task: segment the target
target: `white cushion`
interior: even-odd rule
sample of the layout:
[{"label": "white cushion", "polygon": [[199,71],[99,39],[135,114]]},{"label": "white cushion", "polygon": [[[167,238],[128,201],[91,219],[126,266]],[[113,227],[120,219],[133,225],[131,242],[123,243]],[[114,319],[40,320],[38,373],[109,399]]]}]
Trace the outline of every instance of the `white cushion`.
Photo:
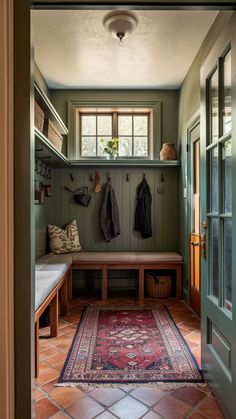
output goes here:
[{"label": "white cushion", "polygon": [[62,275],[68,270],[72,263],[72,256],[69,254],[53,255],[55,254],[48,254],[37,260],[35,266],[35,270],[38,271],[42,270],[45,271],[57,271],[61,272]]},{"label": "white cushion", "polygon": [[166,262],[182,262],[182,256],[175,252],[77,252],[72,254],[73,262],[109,263],[119,262],[130,263],[139,263],[148,264]]},{"label": "white cushion", "polygon": [[62,276],[60,272],[54,271],[44,271],[40,270],[42,271],[36,271],[35,274],[35,310],[37,310],[44,301],[60,280]]}]

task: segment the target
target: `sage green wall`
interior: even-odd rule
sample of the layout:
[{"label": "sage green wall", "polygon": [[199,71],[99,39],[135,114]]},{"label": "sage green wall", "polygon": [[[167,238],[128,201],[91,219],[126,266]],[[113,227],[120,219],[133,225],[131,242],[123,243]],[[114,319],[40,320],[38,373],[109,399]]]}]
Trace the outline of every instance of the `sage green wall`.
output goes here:
[{"label": "sage green wall", "polygon": [[[51,90],[51,100],[62,119],[67,125],[68,121],[68,101],[94,102],[98,102],[102,101],[107,102],[116,102],[120,103],[128,101],[133,102],[161,102],[161,138],[162,142],[170,142],[177,143],[178,119],[178,90],[96,90]],[[66,153],[66,142],[65,144],[63,152]]]},{"label": "sage green wall", "polygon": [[[47,225],[53,223],[53,196],[51,197],[45,197],[45,200],[43,204],[34,204],[35,222],[35,255],[36,259],[40,258],[43,255],[48,252],[47,231]],[[43,177],[36,174],[35,176],[35,180],[43,183],[44,184],[52,184],[52,180],[47,180]]]},{"label": "sage green wall", "polygon": [[[133,168],[105,168],[99,169],[102,185],[106,184],[107,172],[109,171],[115,191],[119,211],[121,230],[121,234],[109,243],[105,242],[102,236],[99,225],[99,212],[103,194],[94,192],[94,182],[90,182],[89,178],[91,170],[94,176],[94,171],[89,168],[63,169],[54,169],[53,212],[53,221],[58,225],[64,225],[76,217],[78,224],[81,243],[84,250],[89,251],[179,251],[178,224],[178,172],[179,168],[175,167],[168,168],[141,168],[137,169]],[[140,234],[134,231],[134,224],[136,192],[137,187],[142,178],[143,171],[145,172],[147,180],[150,186],[153,200],[152,203],[152,215],[153,237],[144,240],[140,236]],[[81,186],[88,186],[92,197],[89,207],[85,208],[75,203],[74,203],[72,194],[63,188],[66,186],[73,190]],[[157,188],[164,187],[164,194],[158,194]],[[74,181],[70,180],[69,173],[73,173]],[[165,182],[161,182],[161,175],[164,174]],[[126,176],[128,172],[130,180],[127,183]]]},{"label": "sage green wall", "polygon": [[[52,197],[45,197],[45,204],[34,205],[35,223],[35,255],[36,259],[40,257],[48,251],[47,242],[47,225],[53,221],[52,216],[53,212],[53,207],[52,203],[53,199]],[[34,78],[43,92],[50,98],[50,91],[42,74],[39,68],[35,62],[34,65]],[[43,183],[43,184],[47,183],[51,183],[43,177],[36,174],[34,179]]]},{"label": "sage green wall", "polygon": [[184,196],[184,188],[188,188],[189,176],[188,178],[187,155],[186,149],[187,139],[187,129],[192,119],[200,110],[200,70],[202,65],[212,48],[218,36],[227,24],[233,12],[231,11],[220,11],[213,25],[208,33],[185,78],[180,90],[179,97],[179,114],[178,123],[179,129],[178,134],[179,154],[181,157],[181,168],[179,180],[179,203],[180,225],[180,250],[184,258],[184,282],[185,294],[187,290],[189,278],[189,272],[187,264],[189,248],[189,236],[187,215],[189,210],[187,200]]}]

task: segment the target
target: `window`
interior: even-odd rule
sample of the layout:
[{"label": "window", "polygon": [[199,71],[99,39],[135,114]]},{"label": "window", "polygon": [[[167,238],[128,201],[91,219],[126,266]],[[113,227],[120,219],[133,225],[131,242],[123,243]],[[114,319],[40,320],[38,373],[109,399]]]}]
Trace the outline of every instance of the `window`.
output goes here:
[{"label": "window", "polygon": [[214,297],[218,305],[223,306],[227,311],[232,311],[232,298],[233,272],[232,262],[233,258],[232,247],[232,196],[232,161],[233,156],[232,149],[232,72],[231,49],[228,49],[219,59],[213,71],[207,80],[208,94],[208,112],[207,116],[208,124],[207,158],[209,169],[207,173],[208,194],[207,215],[209,230],[208,234],[209,262],[210,281],[209,282],[209,294]]},{"label": "window", "polygon": [[103,113],[105,112],[80,112],[79,114],[80,126],[80,151],[81,157],[104,157],[107,155],[104,151],[108,141],[113,137],[119,137],[119,145],[118,156],[122,158],[146,158],[150,157],[150,111],[140,112],[126,112],[118,111]]}]

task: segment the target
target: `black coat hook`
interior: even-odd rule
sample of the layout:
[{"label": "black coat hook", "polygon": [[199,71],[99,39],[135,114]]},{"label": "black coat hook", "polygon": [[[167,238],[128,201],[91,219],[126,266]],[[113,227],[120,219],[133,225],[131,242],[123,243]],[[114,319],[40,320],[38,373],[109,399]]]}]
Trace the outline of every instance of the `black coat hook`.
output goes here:
[{"label": "black coat hook", "polygon": [[74,177],[72,173],[70,173],[69,176],[70,176],[70,180],[73,182],[74,181]]},{"label": "black coat hook", "polygon": [[165,178],[162,172],[161,177],[161,182],[165,182]]},{"label": "black coat hook", "polygon": [[107,176],[107,180],[111,180],[110,173],[108,171]]},{"label": "black coat hook", "polygon": [[126,176],[126,180],[128,183],[130,179],[129,178],[129,173],[127,173]]},{"label": "black coat hook", "polygon": [[94,180],[93,174],[94,173],[90,172],[89,178],[92,183]]},{"label": "black coat hook", "polygon": [[147,179],[146,178],[146,173],[143,173],[143,180]]}]

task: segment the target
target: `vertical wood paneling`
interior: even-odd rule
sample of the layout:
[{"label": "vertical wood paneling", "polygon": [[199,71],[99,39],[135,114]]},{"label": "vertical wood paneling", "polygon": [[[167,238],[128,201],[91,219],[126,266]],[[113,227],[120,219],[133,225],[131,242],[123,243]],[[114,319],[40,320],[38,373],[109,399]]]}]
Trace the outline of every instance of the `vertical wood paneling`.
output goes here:
[{"label": "vertical wood paneling", "polygon": [[[127,200],[131,203],[130,198],[131,182],[132,184],[131,177],[131,170],[129,169],[122,169],[121,171],[123,180],[122,201],[122,223],[121,227],[122,243],[122,250],[127,252],[130,248],[130,237],[131,219],[131,215],[129,210],[127,210]],[[129,180],[127,183],[126,178],[127,173],[129,176]]]},{"label": "vertical wood paneling", "polygon": [[[55,198],[55,194],[54,197],[45,197],[44,203],[40,204],[34,205],[35,225],[35,255],[36,259],[47,253],[48,249],[47,236],[47,225],[53,223],[53,201]],[[48,180],[41,176],[37,174],[35,176],[35,180],[44,184],[53,184],[53,179]]]},{"label": "vertical wood paneling", "polygon": [[162,205],[163,195],[157,191],[161,188],[164,187],[161,181],[161,175],[162,171],[163,170],[159,169],[155,171],[154,176],[154,192],[153,196],[154,214],[154,218],[153,222],[155,241],[155,250],[157,251],[161,251],[163,246],[163,221],[162,223],[163,216]]},{"label": "vertical wood paneling", "polygon": [[62,226],[66,225],[66,223],[71,220],[69,220],[68,211],[69,200],[71,199],[71,194],[64,189],[64,186],[68,186],[68,171],[67,169],[63,169],[61,170],[61,174],[60,181],[61,179],[60,186],[60,194],[61,192],[60,199],[60,222]]},{"label": "vertical wood paneling", "polygon": [[135,218],[136,198],[136,189],[142,178],[139,173],[139,169],[133,169],[132,167],[131,171],[130,182],[131,183],[130,188],[130,200],[129,197],[123,197],[124,200],[125,198],[127,209],[127,213],[129,210],[130,218],[130,224],[129,228],[130,240],[130,248],[134,251],[138,251],[139,249],[139,239],[140,235],[138,232],[134,231]]},{"label": "vertical wood paneling", "polygon": [[53,172],[53,187],[52,191],[53,197],[53,221],[55,225],[60,225],[61,223],[61,215],[60,198],[61,194],[60,187],[61,183],[59,182],[61,181],[60,177],[61,173],[58,169],[54,169]]},{"label": "vertical wood paneling", "polygon": [[[90,182],[89,178],[90,172],[95,176],[95,169],[85,168],[77,168],[73,169],[56,169],[54,174],[53,203],[53,223],[63,226],[75,217],[78,224],[81,243],[83,250],[92,251],[162,251],[166,250],[173,251],[178,250],[178,207],[177,168],[103,168],[99,169],[102,186],[102,191],[99,193],[95,193],[95,182]],[[109,243],[105,242],[102,235],[99,224],[99,214],[104,192],[104,188],[107,181],[107,174],[109,170],[115,192],[119,211],[121,230],[121,234],[114,239]],[[142,181],[144,171],[151,190],[152,196],[152,223],[153,237],[146,239],[142,239],[139,233],[134,231],[134,227],[136,200],[136,193],[138,184]],[[74,202],[72,194],[64,190],[65,185],[69,186],[73,190],[81,186],[88,186],[91,197],[90,205],[86,208],[79,205]],[[157,193],[157,187],[162,187],[166,190],[162,195]],[[72,183],[68,174],[72,172],[75,180]],[[161,182],[161,176],[162,172],[165,178],[165,182]],[[129,174],[129,182],[126,181],[126,174]]]}]

